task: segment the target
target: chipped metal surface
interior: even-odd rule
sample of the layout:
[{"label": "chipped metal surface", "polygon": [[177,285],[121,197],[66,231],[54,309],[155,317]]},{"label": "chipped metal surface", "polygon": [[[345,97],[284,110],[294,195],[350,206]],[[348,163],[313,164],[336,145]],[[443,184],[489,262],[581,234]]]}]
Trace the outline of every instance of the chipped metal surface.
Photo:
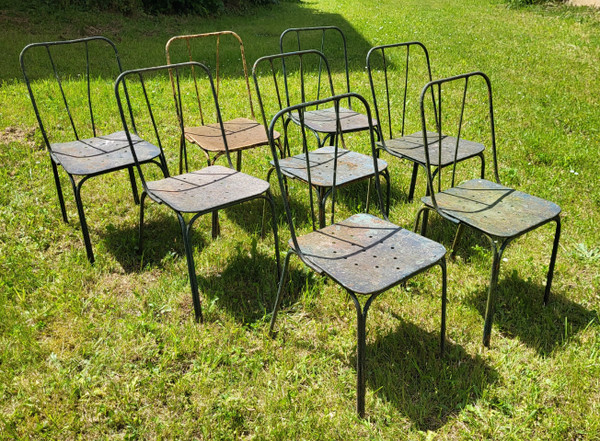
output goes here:
[{"label": "chipped metal surface", "polygon": [[167,205],[177,211],[190,213],[195,212],[206,212],[218,209],[256,197],[266,192],[269,188],[269,184],[265,181],[223,166],[215,165],[196,171],[155,181],[147,182],[148,190],[150,197]]},{"label": "chipped metal surface", "polygon": [[345,288],[358,294],[371,294],[383,291],[397,284],[415,274],[437,263],[446,254],[446,249],[438,243],[384,220],[368,214],[356,214],[345,220],[297,238],[299,246],[307,264],[320,273],[325,273]]},{"label": "chipped metal surface", "polygon": [[[452,136],[442,135],[442,151],[441,164],[439,160],[439,137],[438,133],[432,132],[427,132],[427,139],[431,166],[440,166],[444,167],[453,163],[456,155],[457,162],[479,155],[486,148],[483,144],[463,139],[459,140],[457,150],[457,138]],[[385,144],[385,150],[393,155],[400,156],[423,165],[426,164],[425,150],[423,139],[423,132],[421,131],[400,138],[396,138],[377,143],[383,147]]]},{"label": "chipped metal surface", "polygon": [[[338,148],[337,163],[337,173],[335,185],[340,186],[373,176],[375,172],[374,168],[373,157],[339,148]],[[335,147],[328,146],[309,152],[309,162],[311,177],[310,181],[313,186],[320,187],[332,187],[334,183],[334,176],[333,172],[335,159]],[[306,158],[306,154],[300,154],[288,158],[280,159],[279,163],[282,173],[289,177],[295,178],[309,183]],[[380,173],[387,169],[387,164],[384,160],[378,159],[378,168]]]},{"label": "chipped metal surface", "polygon": [[[545,223],[557,216],[561,211],[559,206],[549,201],[504,186],[493,182],[481,179],[474,179],[457,186],[436,194],[435,198],[439,209],[455,219],[494,237],[514,237]],[[425,197],[422,201],[429,206],[432,206],[431,197]]]},{"label": "chipped metal surface", "polygon": [[[116,170],[135,164],[127,137],[123,130],[109,135],[61,143],[55,143],[50,145],[51,154],[54,161],[63,166],[66,172],[73,175],[89,175]],[[144,141],[135,134],[131,134],[135,146],[136,154],[140,163],[146,162],[160,155],[160,149],[151,143]]]}]

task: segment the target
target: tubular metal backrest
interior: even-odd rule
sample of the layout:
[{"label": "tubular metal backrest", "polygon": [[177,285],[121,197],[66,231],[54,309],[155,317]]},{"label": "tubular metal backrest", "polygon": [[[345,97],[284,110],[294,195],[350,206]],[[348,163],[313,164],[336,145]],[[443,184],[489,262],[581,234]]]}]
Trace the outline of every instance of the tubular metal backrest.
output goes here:
[{"label": "tubular metal backrest", "polygon": [[[314,109],[323,103],[318,100],[321,90],[320,83],[316,92],[307,85],[311,72],[310,67],[318,65],[326,77],[327,95],[330,96],[334,95],[333,83],[328,61],[322,52],[313,49],[263,56],[255,61],[252,70],[258,101],[266,131],[268,130],[269,116],[287,107],[302,103],[311,102]],[[288,84],[292,81],[291,76],[297,70],[298,76],[295,80],[299,83],[299,87],[293,90],[300,90],[300,95],[292,95],[289,91]],[[261,89],[259,78],[271,78],[274,91],[269,90],[264,83]],[[276,97],[276,104],[265,101],[268,96]]]},{"label": "tubular metal backrest", "polygon": [[[366,58],[366,64],[372,93],[375,115],[382,132],[382,140],[385,136],[384,131],[385,122],[387,122],[387,136],[391,139],[398,137],[394,132],[392,121],[395,120],[397,105],[393,105],[394,97],[402,94],[400,136],[405,136],[405,131],[407,108],[407,102],[410,98],[408,89],[417,82],[418,88],[415,92],[415,97],[422,84],[432,81],[429,53],[426,48],[421,42],[411,41],[377,46],[370,48]],[[410,69],[416,56],[423,59],[426,69],[419,69],[420,73]],[[432,88],[431,93],[432,102],[435,110],[435,100]],[[383,87],[377,86],[381,83],[375,80],[382,77]],[[414,109],[416,117],[419,109],[415,103]],[[394,60],[402,61],[402,64],[395,65]],[[416,49],[417,53],[411,53],[411,48]],[[395,70],[399,75],[393,74]]]},{"label": "tubular metal backrest", "polygon": [[[484,73],[477,71],[428,82],[421,91],[420,103],[423,142],[426,147],[425,151],[428,187],[434,208],[439,212],[435,197],[435,193],[442,190],[442,170],[438,170],[437,175],[433,175],[431,165],[430,146],[428,142],[433,143],[437,140],[428,140],[428,124],[426,106],[425,102],[429,92],[434,92],[436,101],[433,107],[435,116],[434,120],[439,137],[437,141],[441,146],[442,140],[442,132],[445,128],[445,121],[442,117],[442,108],[453,107],[447,102],[456,102],[456,92],[454,96],[448,90],[449,97],[447,101],[443,100],[444,85],[449,88],[463,84],[459,99],[460,107],[455,135],[457,140],[456,154],[458,154],[458,146],[464,127],[465,108],[469,98],[469,79],[483,79],[487,95],[487,104],[492,155],[495,182],[500,183],[498,172],[496,145],[491,83],[488,77]],[[451,186],[455,186],[456,170],[456,156],[452,167]],[[440,156],[443,149],[438,149]],[[450,132],[451,128],[445,131]]]},{"label": "tubular metal backrest", "polygon": [[[342,30],[336,26],[316,26],[312,27],[289,28],[282,32],[280,36],[280,52],[302,51],[308,49],[317,49],[332,61],[339,58],[340,51],[343,55],[343,70],[345,74],[345,92],[351,92],[346,38]],[[319,63],[317,68],[318,76],[318,83],[319,87],[316,100],[320,100],[320,93],[321,79],[323,72],[323,64]],[[328,66],[327,72],[331,79],[331,74]],[[351,110],[351,101],[348,99],[348,105]],[[330,96],[325,90],[323,96]],[[334,48],[329,50],[332,44]],[[285,59],[283,66],[285,70]]]},{"label": "tubular metal backrest", "polygon": [[[179,134],[183,133],[186,112],[189,116],[189,111],[184,111],[184,105],[186,109],[192,108],[192,104],[184,104],[184,100],[187,95],[182,90],[182,82],[189,82],[190,84],[186,89],[193,87],[190,83],[195,83],[198,71],[205,73],[210,85],[210,93],[214,100],[215,112],[220,122],[221,134],[223,138],[229,168],[233,168],[223,126],[215,86],[209,68],[198,62],[187,62],[125,71],[117,78],[114,88],[122,121],[142,183],[145,192],[152,196],[152,191],[148,189],[145,177],[133,147],[134,143],[131,136],[132,132],[149,141],[152,140],[163,152],[163,143],[171,126],[165,123],[160,111],[170,111],[164,108],[165,102],[152,102],[153,98],[158,99],[150,91],[163,90],[154,83],[155,79],[147,78],[151,75],[157,75],[158,83],[162,82],[161,73],[169,74],[173,81],[175,92],[172,97],[175,108],[172,114],[177,116]],[[145,122],[144,128],[148,131],[142,134],[137,132],[137,127],[130,127],[123,104],[123,93],[125,90],[126,80],[132,96],[139,96],[136,91],[137,89],[143,98],[143,103],[137,103],[136,119],[138,128],[142,129],[142,123]],[[179,143],[179,138],[171,143],[175,144]],[[166,97],[168,93],[164,92],[161,96]],[[142,118],[145,112],[146,118]],[[160,128],[157,121],[161,123]]]},{"label": "tubular metal backrest", "polygon": [[[56,114],[56,107],[62,107],[68,119],[67,125],[71,128],[73,135],[65,138],[78,140],[82,138],[97,136],[99,115],[106,106],[106,99],[114,99],[113,95],[104,96],[99,89],[111,91],[110,87],[95,87],[96,80],[103,77],[112,79],[122,72],[122,66],[116,46],[110,39],[100,36],[61,41],[32,43],[22,50],[19,61],[46,147],[50,150],[50,141],[42,113],[47,117],[49,112],[44,112],[44,108],[53,108],[52,112]],[[54,101],[46,101],[35,93],[35,89],[52,88],[54,87],[61,99],[59,105]],[[75,101],[85,94],[85,114],[76,113],[76,108],[83,107]],[[99,51],[110,52],[110,57],[93,56]],[[103,61],[101,65],[92,64],[99,59]],[[128,100],[127,92],[125,87],[123,96]],[[93,105],[96,101],[102,105],[97,108]],[[64,123],[58,122],[54,126],[63,126]],[[111,57],[115,63],[107,64]],[[31,57],[35,57],[35,62],[31,62]],[[84,78],[83,89],[80,84]],[[52,79],[56,84],[52,87]],[[63,61],[68,58],[68,64]],[[53,134],[59,131],[53,129]],[[41,62],[46,58],[46,63]]]},{"label": "tubular metal backrest", "polygon": [[[380,185],[378,164],[376,158],[376,134],[369,105],[363,97],[355,93],[346,93],[315,101],[297,104],[280,110],[271,120],[268,127],[268,136],[275,167],[278,177],[281,195],[287,194],[285,180],[281,170],[277,153],[278,149],[275,135],[288,121],[291,113],[297,113],[299,124],[298,128],[299,136],[290,142],[300,142],[303,152],[310,150],[309,146],[314,137],[309,135],[309,131],[304,124],[304,113],[315,106],[324,104],[333,105],[335,112],[338,129],[333,146],[335,150],[333,157],[332,217],[331,222],[334,222],[333,215],[335,206],[337,154],[339,149],[345,145],[344,133],[341,129],[340,112],[341,101],[350,99],[364,106],[364,112],[368,118],[370,128],[369,133],[370,146],[374,164],[374,174],[378,205],[383,217],[387,220],[383,204],[382,194]],[[298,254],[302,257],[302,252],[297,240],[293,217],[288,198],[283,197],[287,220],[291,234],[291,239]],[[307,154],[305,164],[308,171],[309,185],[311,177],[310,171],[311,165]],[[310,205],[313,206],[312,193],[310,191],[311,199]],[[316,230],[314,222],[312,230]]]},{"label": "tubular metal backrest", "polygon": [[[250,116],[254,119],[254,109],[243,42],[237,33],[230,31],[220,31],[207,33],[188,35],[173,36],[166,44],[166,54],[167,64],[179,61],[199,61],[209,67],[214,61],[214,79],[217,97],[220,97],[223,76],[240,74],[239,70],[234,72],[231,67],[235,65],[239,66],[239,58],[241,58],[242,68],[247,93]],[[195,71],[192,69],[196,96],[200,113],[202,126],[204,124],[204,118],[199,90]],[[215,44],[215,51],[208,52],[209,44],[201,44],[212,40]],[[239,52],[234,50],[233,46],[239,46]],[[241,110],[236,105],[236,111]],[[209,56],[215,58],[210,60]],[[240,104],[239,100],[235,102]]]}]

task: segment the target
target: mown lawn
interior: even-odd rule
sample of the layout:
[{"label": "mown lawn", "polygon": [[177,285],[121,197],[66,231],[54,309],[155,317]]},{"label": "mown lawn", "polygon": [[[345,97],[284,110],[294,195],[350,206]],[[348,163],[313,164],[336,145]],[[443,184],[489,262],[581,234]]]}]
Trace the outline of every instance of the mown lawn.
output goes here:
[{"label": "mown lawn", "polygon": [[[505,3],[492,0],[445,1],[439,0],[315,0],[284,3],[241,16],[200,19],[192,17],[120,17],[108,13],[0,11],[2,61],[0,68],[0,439],[513,439],[600,439],[600,182],[597,171],[600,154],[600,15],[592,10],[557,6],[529,9],[508,9]],[[209,215],[197,222],[194,253],[206,322],[195,324],[180,229],[172,213],[151,203],[147,211],[145,253],[136,253],[138,216],[124,172],[93,179],[82,188],[96,261],[93,266],[87,262],[73,196],[66,175],[62,176],[70,224],[62,223],[49,163],[18,65],[18,53],[27,43],[102,34],[116,41],[126,69],[164,63],[164,45],[171,35],[233,29],[244,39],[248,61],[278,51],[278,35],[286,28],[319,24],[341,26],[348,38],[353,89],[370,97],[364,66],[367,49],[377,44],[418,39],[429,48],[435,77],[476,70],[489,74],[493,85],[501,182],[560,204],[563,228],[550,303],[544,308],[542,301],[553,228],[547,225],[515,241],[503,257],[491,348],[483,349],[481,339],[491,257],[484,238],[467,233],[455,259],[449,262],[448,347],[445,357],[438,356],[440,271],[427,272],[375,300],[367,322],[367,419],[361,420],[355,414],[355,310],[349,298],[334,284],[314,275],[292,258],[290,285],[279,319],[276,339],[266,334],[276,292],[272,237],[259,238],[262,203],[251,203],[221,213],[222,236],[211,240]],[[420,203],[406,201],[411,167],[387,156],[393,178],[391,221],[411,229]],[[361,210],[366,187],[357,185],[340,197],[339,217]],[[260,177],[267,175],[269,151],[260,148],[244,157],[244,171]],[[432,217],[431,236],[450,249],[454,229]],[[108,85],[105,130],[119,130],[118,114],[109,110],[112,77],[96,80]],[[281,248],[285,249],[289,237],[277,191]],[[308,207],[307,193],[292,185],[296,207]],[[237,96],[222,101],[224,113],[235,113]],[[231,77],[228,85],[241,86],[239,77]],[[417,131],[417,119],[408,122]]]}]

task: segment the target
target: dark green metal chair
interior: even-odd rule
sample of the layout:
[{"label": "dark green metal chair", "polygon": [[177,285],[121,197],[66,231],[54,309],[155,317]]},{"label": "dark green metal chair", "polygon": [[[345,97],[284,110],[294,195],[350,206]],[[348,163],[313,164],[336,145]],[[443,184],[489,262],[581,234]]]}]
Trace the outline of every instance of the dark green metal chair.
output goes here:
[{"label": "dark green metal chair", "polygon": [[[440,352],[444,350],[446,318],[446,278],[445,249],[442,245],[389,222],[384,209],[378,172],[379,161],[376,157],[375,133],[368,104],[360,95],[350,93],[323,99],[317,102],[304,103],[286,108],[277,113],[269,124],[270,143],[291,236],[270,324],[270,331],[273,331],[285,288],[288,265],[292,255],[297,255],[303,263],[317,273],[328,277],[345,289],[355,305],[357,316],[357,412],[362,417],[365,411],[365,376],[366,320],[368,311],[374,299],[387,290],[434,266],[440,265],[442,274]],[[325,104],[334,109],[337,130],[334,136],[333,154],[330,159],[332,172],[332,205],[335,205],[337,178],[336,170],[340,163],[338,153],[344,151],[346,143],[342,127],[342,102],[350,98],[363,108],[369,122],[369,147],[371,155],[372,166],[375,170],[375,185],[377,196],[377,203],[383,217],[362,213],[337,222],[332,221],[330,225],[317,229],[313,227],[310,233],[299,235],[295,222],[304,216],[292,212],[285,188],[287,174],[279,157],[275,136],[276,131],[282,132],[290,113],[295,113],[298,117],[299,127],[290,142],[299,142],[307,152],[308,145],[316,141],[305,123],[305,114],[317,104]],[[305,155],[303,160],[310,184],[312,166],[320,167]],[[290,137],[290,130],[285,134]],[[359,297],[367,299],[362,302]]]},{"label": "dark green metal chair", "polygon": [[[202,314],[191,241],[192,226],[200,216],[258,198],[268,201],[272,210],[272,223],[278,276],[280,272],[279,252],[275,209],[268,182],[234,170],[228,148],[228,143],[215,89],[209,69],[196,61],[123,72],[116,80],[115,91],[124,130],[140,176],[143,187],[140,208],[139,246],[141,251],[143,242],[144,204],[146,196],[158,203],[165,205],[175,212],[181,228],[185,250],[196,320],[202,320]],[[148,179],[141,169],[135,153],[140,144],[149,143],[148,141],[139,141],[138,133],[144,133],[143,139],[153,141],[162,152],[164,143],[179,145],[186,124],[194,124],[197,120],[198,108],[189,89],[193,89],[196,77],[202,73],[206,76],[214,111],[217,117],[228,166],[212,165],[171,177],[167,167],[166,177],[155,180]],[[175,91],[174,97],[170,86],[164,87],[168,82],[167,74],[174,80]],[[132,100],[122,100],[126,85]],[[165,103],[174,103],[173,111],[169,114]]]},{"label": "dark green metal chair", "polygon": [[[379,147],[393,156],[413,162],[413,168],[408,197],[409,202],[413,200],[418,170],[426,167],[425,150],[423,146],[421,131],[405,135],[406,117],[411,109],[415,119],[415,129],[420,122],[418,105],[416,98],[423,84],[432,81],[429,53],[424,45],[417,41],[413,41],[376,46],[370,49],[366,58],[366,63],[376,117],[378,121],[382,139],[379,143]],[[433,176],[441,168],[475,157],[480,158],[482,179],[485,172],[484,148],[483,144],[446,135],[442,135],[441,156],[432,151],[437,145],[431,146],[430,164],[433,168]],[[434,131],[428,134],[428,139],[438,139],[439,124],[436,120]],[[436,106],[432,88],[431,97],[433,106]],[[414,89],[414,98],[409,93],[409,89]],[[399,125],[399,134],[393,129]],[[399,113],[400,117],[395,116]]]},{"label": "dark green metal chair", "polygon": [[[452,257],[456,252],[458,243],[465,226],[482,234],[489,240],[493,256],[483,335],[483,346],[489,346],[494,312],[495,299],[501,260],[506,247],[516,238],[528,232],[551,222],[557,223],[545,288],[544,305],[548,302],[551,288],[561,229],[560,214],[561,210],[559,206],[549,201],[500,185],[498,170],[491,83],[488,77],[482,72],[474,72],[430,82],[421,91],[422,139],[423,145],[429,146],[425,150],[428,185],[430,195],[422,198],[424,205],[418,212],[415,224],[415,232],[419,227],[420,220],[422,215],[421,234],[426,235],[428,211],[435,211],[443,218],[457,225],[457,230],[452,249]],[[441,170],[435,177],[431,171],[433,156],[441,156],[440,150],[435,147],[444,140],[440,135],[432,135],[426,126],[431,117],[425,104],[431,90],[435,89],[437,106],[433,109],[438,113],[435,119],[441,126],[442,116],[442,96],[444,91],[446,109],[450,108],[451,92],[445,93],[445,89],[456,88],[454,95],[459,97],[457,135],[458,140],[465,124],[464,117],[466,103],[470,96],[469,84],[483,80],[487,101],[486,105],[488,113],[488,117],[494,181],[482,179],[469,179],[455,186],[456,157],[452,165],[451,185],[445,187]],[[481,101],[480,97],[472,101]]]},{"label": "dark green metal chair", "polygon": [[[134,159],[130,151],[128,140],[123,132],[103,133],[106,125],[102,115],[108,106],[107,99],[112,98],[112,79],[122,72],[119,55],[114,43],[105,37],[96,36],[72,40],[35,43],[27,45],[20,54],[20,64],[44,142],[49,154],[63,220],[68,220],[58,169],[60,166],[66,172],[73,189],[88,260],[93,263],[94,257],[81,195],[81,187],[89,178],[124,169],[128,170],[135,204],[140,203],[133,170]],[[139,143],[136,147],[137,160],[141,164],[153,162],[163,168],[165,162],[160,150],[151,144]],[[51,115],[56,112],[56,108],[63,111],[61,119],[52,120]],[[127,91],[124,89],[124,98],[128,100]],[[108,76],[111,81],[99,79]]]},{"label": "dark green metal chair", "polygon": [[[311,49],[320,51],[329,60],[342,60],[335,65],[341,66],[344,76],[343,91],[347,93],[351,92],[346,36],[342,30],[335,26],[316,26],[310,27],[288,28],[280,36],[280,53],[293,52]],[[334,108],[316,108],[306,112],[305,117],[306,127],[314,133],[319,140],[320,146],[324,146],[328,141],[332,146],[334,141],[332,137],[336,133]],[[369,128],[366,116],[352,109],[352,102],[348,99],[346,107],[341,107],[342,119],[342,131],[346,133],[364,131]],[[317,100],[321,97],[332,95],[327,90],[331,80],[330,63],[320,62],[311,72],[316,78],[316,88],[314,97],[303,101]],[[288,107],[296,102],[289,97],[293,93],[287,81],[286,68],[286,59],[283,59],[285,89]],[[291,115],[291,120],[298,123],[295,115]],[[376,127],[377,122],[373,121]]]},{"label": "dark green metal chair", "polygon": [[[262,116],[266,128],[269,120],[268,115],[273,115],[291,103],[296,104],[307,102],[312,102],[311,106],[306,106],[301,125],[312,133],[317,141],[314,150],[308,151],[299,149],[307,146],[298,144],[296,149],[291,148],[289,138],[284,135],[282,148],[287,157],[279,157],[280,170],[287,179],[295,179],[309,184],[312,216],[315,220],[312,190],[316,192],[318,209],[318,223],[321,227],[325,225],[325,206],[333,190],[333,168],[334,155],[337,162],[336,177],[336,186],[339,187],[363,180],[371,180],[377,172],[386,178],[388,202],[390,181],[386,161],[379,159],[377,170],[373,167],[373,161],[369,154],[343,149],[335,149],[331,146],[323,146],[323,140],[314,132],[315,127],[323,127],[325,131],[331,135],[330,140],[335,143],[333,136],[338,134],[336,115],[341,123],[341,133],[348,133],[344,124],[350,119],[354,118],[354,113],[348,113],[348,108],[340,107],[337,113],[328,101],[314,100],[314,88],[309,85],[314,67],[320,66],[322,81],[326,85],[330,95],[334,95],[332,79],[327,59],[322,53],[316,50],[306,50],[272,55],[259,58],[255,63],[252,71]],[[287,118],[281,128],[285,133],[290,129],[290,122],[294,121],[296,125],[300,124],[299,113],[291,111],[284,114]],[[327,109],[327,115],[321,120],[317,116],[322,108]],[[305,166],[305,158],[310,157],[311,165],[310,169]],[[353,98],[348,94],[345,103],[351,103]],[[266,176],[268,181],[274,168],[271,168]],[[369,190],[365,206],[369,206]],[[294,95],[290,94],[291,89],[299,91]],[[269,95],[265,90],[275,90]],[[294,88],[289,86],[294,80]],[[367,118],[363,113],[360,118]]]}]

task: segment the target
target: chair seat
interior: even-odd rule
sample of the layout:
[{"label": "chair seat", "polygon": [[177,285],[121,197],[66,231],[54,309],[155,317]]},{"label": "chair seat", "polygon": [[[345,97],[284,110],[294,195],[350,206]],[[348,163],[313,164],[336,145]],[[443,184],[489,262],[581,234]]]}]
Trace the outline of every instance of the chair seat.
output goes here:
[{"label": "chair seat", "polygon": [[[337,130],[335,108],[331,108],[319,109],[304,112],[304,118],[305,126],[311,130],[320,133],[334,134]],[[367,130],[369,128],[368,117],[365,115],[346,108],[340,107],[340,120],[342,132],[350,132]],[[299,124],[299,117],[297,113],[292,113],[292,120]],[[377,126],[377,121],[373,119],[373,125]]]},{"label": "chair seat", "polygon": [[298,244],[304,256],[305,263],[319,273],[327,275],[350,291],[359,294],[371,294],[381,292],[434,265],[445,255],[446,251],[443,246],[431,240],[384,220],[368,214],[356,214],[344,220],[298,238]]},{"label": "chair seat", "polygon": [[[473,179],[452,188],[443,191],[435,195],[438,208],[446,214],[459,221],[492,236],[505,238],[518,236],[539,226],[555,218],[562,211],[559,206],[549,201],[482,179]],[[430,196],[421,198],[427,206],[433,207]]]},{"label": "chair seat", "polygon": [[[386,148],[393,154],[409,159],[414,162],[424,165],[426,164],[425,152],[422,132],[417,132],[406,136],[385,141]],[[483,144],[463,139],[459,139],[457,161],[461,161],[480,154],[485,148]],[[442,135],[442,151],[441,166],[444,167],[453,163],[456,150],[457,138],[452,136]],[[427,137],[429,146],[430,164],[436,167],[440,167],[439,154],[439,144],[438,133],[432,132],[427,132]],[[382,147],[382,142],[377,143]]]},{"label": "chair seat", "polygon": [[[337,171],[336,186],[341,186],[374,175],[374,170],[373,159],[371,156],[338,148]],[[316,150],[309,152],[309,156],[311,177],[311,182],[314,186],[323,187],[333,187],[333,174],[335,147],[331,146],[327,146]],[[286,176],[308,182],[308,175],[306,165],[306,154],[300,154],[295,156],[290,157],[279,160],[279,164],[282,172]],[[384,160],[378,159],[378,168],[380,172],[387,168],[387,164]],[[273,160],[270,164],[274,165]]]},{"label": "chair seat", "polygon": [[[268,140],[264,126],[248,118],[237,118],[223,123],[230,152],[247,149],[268,144]],[[187,140],[198,145],[204,150],[212,152],[225,152],[225,147],[222,136],[221,129],[219,124],[206,124],[208,125],[197,127],[186,127],[184,131]],[[275,139],[280,138],[277,132]]]},{"label": "chair seat", "polygon": [[266,192],[269,188],[269,184],[265,181],[223,166],[215,165],[192,172],[155,181],[147,182],[149,196],[157,202],[164,203],[178,212],[207,212],[224,208],[233,204],[252,199]]},{"label": "chair seat", "polygon": [[[72,175],[92,175],[120,169],[135,164],[125,132],[120,131],[108,135],[62,143],[54,143],[50,145],[51,155],[54,161],[62,166],[66,172]],[[132,132],[131,136],[135,146],[136,154],[140,163],[146,162],[160,155],[160,149],[156,146],[143,140]]]}]

